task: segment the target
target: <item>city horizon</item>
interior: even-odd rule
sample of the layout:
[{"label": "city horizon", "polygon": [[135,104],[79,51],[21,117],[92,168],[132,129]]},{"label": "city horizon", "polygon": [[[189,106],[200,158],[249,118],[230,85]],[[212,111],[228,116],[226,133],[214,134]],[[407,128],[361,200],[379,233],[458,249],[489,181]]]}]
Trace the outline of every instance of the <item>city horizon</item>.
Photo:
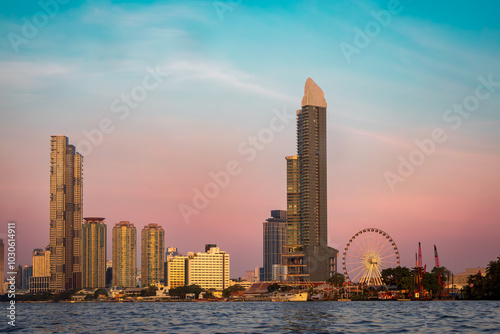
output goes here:
[{"label": "city horizon", "polygon": [[[493,111],[500,110],[499,25],[486,9],[465,23],[459,19],[468,15],[466,6],[456,5],[459,16],[444,22],[445,12],[425,20],[423,3],[403,2],[391,12],[386,3],[344,4],[350,10],[366,9],[355,25],[346,26],[340,5],[324,4],[322,14],[316,5],[298,3],[290,7],[291,15],[272,5],[241,3],[226,11],[217,10],[211,2],[197,4],[62,4],[55,15],[25,43],[14,44],[6,37],[0,47],[4,71],[0,79],[3,91],[0,153],[2,164],[0,205],[1,237],[6,242],[7,221],[17,221],[18,265],[31,264],[32,251],[49,245],[49,213],[50,135],[65,135],[83,156],[83,217],[104,217],[107,228],[107,260],[112,260],[112,227],[121,221],[130,221],[139,231],[150,222],[160,224],[165,232],[165,247],[177,247],[180,253],[199,252],[210,242],[231,255],[231,278],[243,277],[245,271],[262,266],[262,226],[272,210],[286,210],[286,160],[296,152],[296,110],[300,109],[305,81],[311,77],[324,92],[327,107],[328,187],[328,245],[339,250],[338,270],[341,274],[342,252],[348,240],[361,229],[378,228],[388,233],[398,245],[402,266],[413,267],[419,241],[427,269],[434,266],[433,245],[438,247],[441,265],[455,273],[486,265],[498,256],[500,181],[500,116]],[[271,15],[279,28],[287,30],[298,24],[304,33],[286,32],[277,43],[271,25],[258,26],[253,34],[234,22],[252,23],[255,15]],[[31,18],[35,12],[11,3],[12,16],[1,24],[8,31],[22,36],[22,17]],[[317,19],[314,29],[296,21],[296,14]],[[106,27],[108,20],[115,24],[111,33],[100,36],[91,27]],[[146,27],[142,34],[133,32],[138,23]],[[304,56],[304,45],[318,51]],[[70,20],[75,23],[69,31],[62,29]],[[370,32],[370,25],[379,27],[379,33]],[[483,30],[481,24],[488,24],[492,30]],[[137,268],[142,267],[138,249]],[[59,38],[65,46],[53,44]],[[179,53],[168,51],[174,45]]]}]

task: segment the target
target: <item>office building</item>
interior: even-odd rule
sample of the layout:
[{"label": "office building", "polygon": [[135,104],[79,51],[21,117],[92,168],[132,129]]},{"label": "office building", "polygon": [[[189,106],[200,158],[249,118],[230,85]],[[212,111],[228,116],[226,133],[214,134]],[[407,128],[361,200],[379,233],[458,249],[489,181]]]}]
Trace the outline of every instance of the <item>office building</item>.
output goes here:
[{"label": "office building", "polygon": [[30,287],[29,286],[30,279],[33,275],[33,266],[29,265],[25,265],[24,267],[23,265],[22,276],[23,274],[22,283],[22,289],[25,290],[29,290]]},{"label": "office building", "polygon": [[287,276],[293,280],[303,280],[322,281],[327,279],[336,269],[336,262],[338,251],[327,246],[327,143],[326,134],[327,130],[326,115],[327,104],[323,92],[312,79],[308,78],[306,82],[302,102],[302,109],[297,112],[297,156],[286,157],[287,165],[287,242],[286,253],[283,258],[287,269]]},{"label": "office building", "polygon": [[126,287],[136,287],[136,265],[137,243],[137,234],[135,226],[131,223],[127,221],[122,221],[113,226],[113,247],[112,252],[113,256],[112,267],[112,286]]},{"label": "office building", "polygon": [[285,281],[286,279],[287,271],[287,267],[279,264],[276,264],[272,266],[272,280],[275,281]]},{"label": "office building", "polygon": [[107,230],[104,218],[96,217],[88,217],[84,219],[84,223],[82,226],[82,268],[83,288],[105,288],[106,257],[106,244]]},{"label": "office building", "polygon": [[74,146],[68,144],[68,138],[64,136],[51,136],[50,183],[50,257],[51,271],[50,288],[54,291],[60,291],[72,289],[80,289],[82,281],[81,258],[81,244],[82,206],[82,169],[83,157],[76,151]]},{"label": "office building", "polygon": [[272,280],[272,267],[277,264],[281,264],[281,256],[284,249],[284,245],[286,244],[287,226],[287,211],[281,210],[271,210],[271,218],[268,218],[263,224],[263,257],[264,281],[268,281]]},{"label": "office building", "polygon": [[165,237],[163,228],[157,224],[151,223],[145,226],[141,232],[141,265],[142,269],[141,274],[142,287],[147,287],[164,281],[164,239]]}]

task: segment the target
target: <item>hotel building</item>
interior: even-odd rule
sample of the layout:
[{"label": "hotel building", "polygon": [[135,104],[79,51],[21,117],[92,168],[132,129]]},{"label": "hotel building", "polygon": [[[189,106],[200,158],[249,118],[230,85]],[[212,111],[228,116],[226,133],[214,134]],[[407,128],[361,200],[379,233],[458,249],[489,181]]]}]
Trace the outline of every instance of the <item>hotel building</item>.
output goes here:
[{"label": "hotel building", "polygon": [[200,286],[204,289],[209,289],[222,290],[229,287],[230,276],[230,259],[228,254],[217,247],[211,247],[207,252],[203,253],[199,252],[195,253],[188,253],[187,270],[187,285],[195,284]]}]

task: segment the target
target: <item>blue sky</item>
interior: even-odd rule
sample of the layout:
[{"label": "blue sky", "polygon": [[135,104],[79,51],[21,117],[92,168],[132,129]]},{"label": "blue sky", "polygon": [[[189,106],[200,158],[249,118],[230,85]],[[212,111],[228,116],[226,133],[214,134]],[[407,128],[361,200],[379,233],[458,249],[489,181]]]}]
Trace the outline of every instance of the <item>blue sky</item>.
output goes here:
[{"label": "blue sky", "polygon": [[[103,118],[110,119],[115,128],[85,156],[85,214],[107,217],[109,231],[118,220],[129,220],[139,226],[155,221],[167,227],[167,246],[178,246],[183,252],[201,250],[204,243],[215,241],[234,256],[233,276],[243,275],[243,271],[261,264],[261,222],[269,216],[269,210],[285,207],[284,156],[295,154],[295,125],[293,120],[244,170],[191,224],[185,224],[178,210],[179,203],[190,203],[194,188],[205,185],[210,171],[221,169],[229,160],[238,158],[237,145],[268,125],[274,110],[298,110],[305,81],[310,76],[323,89],[328,104],[329,186],[329,237],[331,245],[341,249],[351,235],[368,225],[385,229],[399,244],[409,266],[419,239],[438,244],[450,267],[483,266],[500,253],[497,245],[484,231],[498,231],[499,210],[494,204],[499,198],[500,89],[493,93],[454,131],[442,118],[447,109],[474,93],[480,75],[500,82],[500,36],[499,3],[491,1],[465,2],[400,1],[399,10],[348,62],[339,45],[344,42],[354,46],[357,28],[363,31],[375,20],[372,13],[387,9],[390,1],[220,1],[67,1],[26,43],[20,44],[16,54],[8,36],[23,36],[23,17],[32,23],[41,8],[37,1],[3,2],[0,6],[0,135],[1,183],[0,219],[22,221],[26,239],[22,260],[28,264],[30,250],[48,244],[48,167],[50,134],[65,134],[75,145],[87,139],[82,131],[95,129]],[[391,192],[383,172],[397,169],[399,155],[408,156],[415,147],[413,140],[427,138],[434,128],[443,127],[449,139],[413,175]],[[150,68],[169,73],[123,121],[111,108],[112,102],[142,83]],[[447,232],[468,229],[473,223],[481,226],[471,235]],[[476,251],[460,248],[464,243],[479,247]],[[215,7],[228,9],[221,18]],[[431,237],[429,230],[441,225]],[[26,211],[25,201],[34,205]]]}]

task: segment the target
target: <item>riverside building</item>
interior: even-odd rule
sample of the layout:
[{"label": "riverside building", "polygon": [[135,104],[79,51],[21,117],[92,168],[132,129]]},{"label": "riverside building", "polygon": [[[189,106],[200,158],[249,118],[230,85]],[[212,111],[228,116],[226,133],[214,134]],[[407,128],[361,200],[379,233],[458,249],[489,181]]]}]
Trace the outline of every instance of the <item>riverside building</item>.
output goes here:
[{"label": "riverside building", "polygon": [[51,136],[50,175],[50,249],[51,263],[50,288],[54,291],[60,291],[72,289],[80,289],[82,282],[81,253],[81,234],[83,202],[82,197],[82,172],[83,156],[76,152],[74,145],[69,145],[67,136]]},{"label": "riverside building", "polygon": [[134,225],[127,221],[122,221],[113,226],[112,247],[112,286],[126,287],[136,287],[136,265],[137,243],[137,233]]}]

